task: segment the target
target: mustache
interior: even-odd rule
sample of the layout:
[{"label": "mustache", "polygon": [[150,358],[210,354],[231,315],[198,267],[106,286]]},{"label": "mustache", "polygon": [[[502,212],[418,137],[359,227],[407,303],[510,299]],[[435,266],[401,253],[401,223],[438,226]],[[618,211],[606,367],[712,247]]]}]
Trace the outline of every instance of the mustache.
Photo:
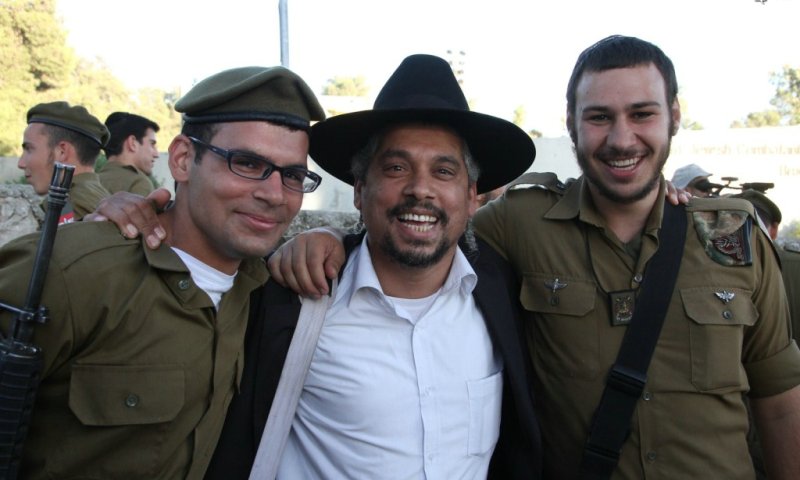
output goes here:
[{"label": "mustache", "polygon": [[449,223],[449,217],[444,210],[435,206],[431,203],[426,201],[419,201],[414,198],[408,198],[402,203],[391,208],[387,212],[388,217],[396,217],[403,213],[409,212],[413,209],[418,209],[427,210],[430,215],[436,216],[444,227]]},{"label": "mustache", "polygon": [[616,160],[630,158],[640,156],[644,156],[650,153],[649,150],[643,149],[633,148],[621,149],[616,147],[606,146],[596,151],[594,155],[597,158],[604,161],[609,160]]}]

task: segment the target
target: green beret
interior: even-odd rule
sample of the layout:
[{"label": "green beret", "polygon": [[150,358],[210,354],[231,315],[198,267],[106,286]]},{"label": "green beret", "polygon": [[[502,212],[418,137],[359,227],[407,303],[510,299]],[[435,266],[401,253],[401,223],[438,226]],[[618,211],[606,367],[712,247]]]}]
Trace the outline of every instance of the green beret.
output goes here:
[{"label": "green beret", "polygon": [[257,67],[253,66],[231,69],[213,75],[199,82],[175,104],[175,110],[182,113],[185,123],[209,123],[247,121],[265,121],[308,130],[311,120],[324,120],[325,113],[311,89],[298,75],[283,67]]},{"label": "green beret", "polygon": [[750,201],[756,208],[766,212],[774,222],[779,223],[782,221],[782,214],[778,206],[763,193],[757,190],[752,189],[748,189],[737,194],[731,195],[731,197],[740,198]]},{"label": "green beret", "polygon": [[82,106],[70,106],[67,102],[59,101],[55,102],[38,104],[30,109],[27,114],[27,123],[42,123],[57,126],[77,132],[89,138],[102,147],[107,143],[110,135],[107,127]]}]

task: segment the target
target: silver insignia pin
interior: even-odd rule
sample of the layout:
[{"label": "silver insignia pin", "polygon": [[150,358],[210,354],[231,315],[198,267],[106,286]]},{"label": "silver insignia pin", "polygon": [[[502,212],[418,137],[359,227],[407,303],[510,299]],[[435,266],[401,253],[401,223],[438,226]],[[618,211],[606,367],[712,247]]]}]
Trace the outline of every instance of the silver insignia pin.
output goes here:
[{"label": "silver insignia pin", "polygon": [[558,278],[553,279],[555,280],[549,281],[545,281],[544,284],[547,288],[551,290],[552,293],[555,293],[556,291],[564,288],[567,287],[567,283],[561,283]]},{"label": "silver insignia pin", "polygon": [[735,297],[735,293],[734,292],[730,292],[726,290],[722,290],[722,291],[715,292],[715,296],[719,299],[725,304],[728,304]]}]

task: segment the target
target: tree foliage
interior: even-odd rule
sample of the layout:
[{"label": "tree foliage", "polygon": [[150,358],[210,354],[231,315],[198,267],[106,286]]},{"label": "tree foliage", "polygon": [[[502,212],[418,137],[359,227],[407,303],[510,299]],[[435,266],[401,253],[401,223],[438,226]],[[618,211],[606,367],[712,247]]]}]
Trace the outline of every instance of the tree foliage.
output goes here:
[{"label": "tree foliage", "polygon": [[158,137],[170,139],[180,130],[180,116],[171,108],[178,93],[149,89],[131,91],[114,75],[102,61],[81,59],[67,43],[67,32],[56,15],[55,0],[0,0],[0,86],[0,156],[19,156],[22,135],[26,122],[25,116],[28,109],[37,103],[61,100],[84,106],[102,121],[113,111],[129,111],[150,118],[162,127]]},{"label": "tree foliage", "polygon": [[731,124],[731,128],[756,128],[770,126],[780,126],[781,116],[776,110],[765,110],[760,112],[753,112],[748,114],[744,121],[735,121]]},{"label": "tree foliage", "polygon": [[776,90],[773,99],[769,102],[778,109],[777,110],[784,120],[790,125],[796,125],[800,124],[800,68],[793,68],[789,66],[784,66],[781,72],[773,72],[771,76],[771,83],[775,86]]},{"label": "tree foliage", "polygon": [[789,66],[784,66],[781,71],[770,73],[770,81],[776,89],[770,103],[775,109],[769,109],[758,112],[750,112],[744,120],[735,121],[731,124],[731,128],[753,128],[766,126],[795,125],[800,125],[800,68],[793,68]]},{"label": "tree foliage", "polygon": [[329,79],[323,88],[323,95],[338,96],[358,96],[360,97],[367,96],[369,92],[369,88],[366,84],[364,76],[349,77],[341,76],[336,76],[336,77]]}]

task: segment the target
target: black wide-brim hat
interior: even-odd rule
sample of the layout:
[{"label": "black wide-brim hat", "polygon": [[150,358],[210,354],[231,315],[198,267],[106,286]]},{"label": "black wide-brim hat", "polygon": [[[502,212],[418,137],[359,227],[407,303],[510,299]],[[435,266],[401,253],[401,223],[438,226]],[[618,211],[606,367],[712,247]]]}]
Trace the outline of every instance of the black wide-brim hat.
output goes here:
[{"label": "black wide-brim hat", "polygon": [[351,173],[351,158],[367,144],[371,136],[392,125],[418,122],[444,125],[456,130],[466,142],[481,172],[477,185],[478,193],[488,192],[509,183],[527,170],[535,159],[535,146],[530,136],[511,122],[492,116],[470,111],[467,101],[448,63],[437,56],[417,54],[406,58],[385,84],[375,101],[373,109],[334,116],[311,127],[310,155],[319,166],[335,177],[351,185],[356,182]]}]

